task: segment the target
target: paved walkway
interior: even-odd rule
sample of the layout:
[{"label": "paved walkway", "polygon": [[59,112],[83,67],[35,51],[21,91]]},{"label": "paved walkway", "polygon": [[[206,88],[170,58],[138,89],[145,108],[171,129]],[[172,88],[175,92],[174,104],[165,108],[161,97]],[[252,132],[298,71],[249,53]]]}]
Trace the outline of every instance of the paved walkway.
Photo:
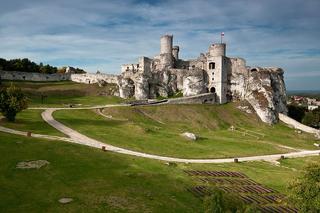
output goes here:
[{"label": "paved walkway", "polygon": [[[59,110],[93,109],[97,109],[109,107],[130,106],[125,104],[117,104],[113,105],[109,105],[89,107],[73,108],[29,108],[32,109],[41,109],[46,110],[42,114],[42,118],[50,125],[61,132],[70,137],[71,138],[46,135],[36,134],[31,134],[31,137],[42,138],[53,140],[60,140],[72,143],[76,143],[100,149],[104,146],[106,150],[118,153],[134,156],[158,160],[170,162],[195,163],[229,163],[234,162],[234,158],[208,159],[186,159],[170,157],[155,155],[139,152],[134,151],[106,144],[86,136],[68,127],[54,119],[52,115],[53,112]],[[280,159],[282,156],[286,158],[295,158],[302,157],[320,155],[320,150],[306,150],[302,151],[294,152],[283,154],[266,155],[246,157],[241,157],[237,158],[239,162],[252,161],[270,161],[272,162]],[[7,128],[0,126],[0,131],[9,133],[14,134],[27,136],[27,132],[20,131]]]}]

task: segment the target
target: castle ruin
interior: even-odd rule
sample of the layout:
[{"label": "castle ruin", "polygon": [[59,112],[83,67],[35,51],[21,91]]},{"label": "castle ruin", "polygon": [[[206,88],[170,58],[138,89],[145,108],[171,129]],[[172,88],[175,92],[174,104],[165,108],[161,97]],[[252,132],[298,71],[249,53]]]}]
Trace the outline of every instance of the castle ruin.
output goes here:
[{"label": "castle ruin", "polygon": [[179,58],[180,47],[173,45],[173,35],[163,35],[160,39],[160,53],[153,58],[144,57],[140,57],[138,63],[134,64],[125,64],[121,66],[121,74],[118,79],[120,97],[125,98],[135,97],[137,100],[148,99],[152,99],[160,96],[165,97],[169,97],[178,92],[182,92],[184,96],[191,96],[206,93],[213,93],[215,98],[209,101],[214,103],[223,104],[235,100],[247,100],[252,106],[263,121],[269,123],[273,123],[277,121],[279,112],[283,113],[287,113],[286,102],[286,92],[283,77],[283,70],[280,68],[274,68],[248,67],[245,60],[241,58],[233,58],[226,56],[226,43],[216,43],[209,45],[207,53],[201,53],[196,59],[184,60]]}]

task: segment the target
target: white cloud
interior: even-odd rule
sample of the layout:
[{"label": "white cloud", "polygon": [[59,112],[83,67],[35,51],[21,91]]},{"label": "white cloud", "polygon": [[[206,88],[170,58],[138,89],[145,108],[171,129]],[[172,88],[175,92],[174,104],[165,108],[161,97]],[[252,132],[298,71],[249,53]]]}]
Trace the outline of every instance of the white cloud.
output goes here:
[{"label": "white cloud", "polygon": [[38,62],[42,61],[56,65],[71,65],[85,68],[93,72],[98,69],[106,72],[117,73],[122,63],[135,62],[140,55],[153,56],[159,51],[159,38],[161,34],[167,33],[174,34],[175,42],[181,46],[181,56],[185,58],[197,57],[199,53],[207,51],[208,46],[213,40],[218,41],[220,32],[225,31],[225,40],[228,45],[228,55],[246,58],[248,65],[280,66],[285,68],[286,72],[290,78],[298,77],[302,71],[318,77],[320,48],[319,38],[320,36],[319,15],[320,1],[314,0],[305,1],[301,0],[284,0],[280,1],[272,0],[215,1],[209,0],[164,1],[154,4],[147,1],[108,1],[96,0],[42,1],[38,0],[20,1],[15,0],[10,2],[3,3],[0,12],[0,57],[10,58],[23,57],[28,57]]}]

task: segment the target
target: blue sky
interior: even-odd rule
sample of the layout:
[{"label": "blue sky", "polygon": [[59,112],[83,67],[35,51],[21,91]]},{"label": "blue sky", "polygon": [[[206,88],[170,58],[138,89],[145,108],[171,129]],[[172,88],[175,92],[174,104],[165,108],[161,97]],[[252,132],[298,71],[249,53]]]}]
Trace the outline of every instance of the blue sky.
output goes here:
[{"label": "blue sky", "polygon": [[228,56],[245,58],[248,66],[273,66],[282,67],[285,71],[285,78],[288,90],[299,89],[320,90],[320,12],[320,0],[314,0],[176,0],[153,1],[141,0],[67,0],[57,0],[53,1],[41,0],[0,0],[0,56],[7,59],[27,57],[37,62],[42,62],[57,66],[69,65],[83,68],[91,72],[101,71],[107,73],[119,73],[121,63],[135,63],[140,55],[154,57],[159,51],[159,39],[162,34],[174,34],[174,43],[180,46],[180,57],[185,59],[197,57],[200,52],[206,52],[210,43],[219,41],[220,32],[225,32],[225,39]]}]

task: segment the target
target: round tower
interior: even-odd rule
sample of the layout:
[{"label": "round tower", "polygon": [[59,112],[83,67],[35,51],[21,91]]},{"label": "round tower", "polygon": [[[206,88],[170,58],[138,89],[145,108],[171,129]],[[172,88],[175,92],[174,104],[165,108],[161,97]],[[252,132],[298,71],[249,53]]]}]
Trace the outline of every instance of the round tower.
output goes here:
[{"label": "round tower", "polygon": [[226,54],[226,44],[224,43],[215,43],[217,44],[212,44],[209,48],[209,52],[210,56],[225,56]]},{"label": "round tower", "polygon": [[160,42],[160,54],[172,54],[173,39],[173,35],[163,35],[162,37],[161,35]]},{"label": "round tower", "polygon": [[174,46],[172,49],[172,54],[176,61],[179,59],[179,46]]}]

